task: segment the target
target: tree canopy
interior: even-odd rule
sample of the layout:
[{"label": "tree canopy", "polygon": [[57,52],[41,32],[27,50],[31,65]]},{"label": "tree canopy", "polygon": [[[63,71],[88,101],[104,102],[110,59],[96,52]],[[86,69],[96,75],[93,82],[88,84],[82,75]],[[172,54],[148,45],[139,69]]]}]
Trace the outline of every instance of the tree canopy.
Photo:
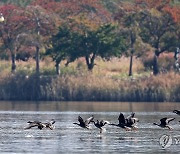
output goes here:
[{"label": "tree canopy", "polygon": [[[141,0],[128,0],[124,1],[118,0],[111,0],[107,1],[103,0],[32,0],[28,1],[22,0],[17,1],[7,0],[0,1],[0,11],[5,19],[0,25],[1,49],[5,49],[10,52],[12,63],[12,73],[16,67],[15,61],[19,46],[23,45],[24,48],[31,45],[36,47],[36,53],[37,67],[40,47],[46,50],[47,55],[50,55],[58,66],[62,60],[67,60],[67,64],[72,61],[80,57],[84,57],[88,70],[92,70],[95,64],[95,58],[98,56],[107,60],[114,56],[120,56],[123,54],[130,56],[144,54],[145,49],[137,46],[142,46],[149,45],[154,52],[156,57],[156,62],[159,55],[164,52],[173,52],[180,43],[180,6],[177,0],[149,0],[145,1]],[[154,74],[159,72],[154,64]]]}]

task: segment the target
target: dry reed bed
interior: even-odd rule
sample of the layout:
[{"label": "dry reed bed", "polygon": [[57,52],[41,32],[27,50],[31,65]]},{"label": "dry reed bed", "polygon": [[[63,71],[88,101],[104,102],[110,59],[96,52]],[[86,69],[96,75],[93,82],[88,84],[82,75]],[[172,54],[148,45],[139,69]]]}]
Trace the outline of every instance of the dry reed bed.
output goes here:
[{"label": "dry reed bed", "polygon": [[145,72],[141,62],[135,59],[133,65],[133,78],[128,77],[128,58],[122,57],[124,58],[118,59],[116,58],[108,62],[105,62],[100,59],[97,59],[95,68],[94,68],[93,72],[88,72],[86,69],[85,63],[83,59],[81,59],[71,64],[67,67],[62,67],[62,75],[58,76],[54,75],[54,64],[49,60],[51,59],[46,59],[40,63],[41,73],[42,73],[40,77],[33,75],[35,68],[35,63],[33,59],[31,59],[27,62],[17,62],[17,73],[13,75],[10,72],[10,64],[6,61],[1,61],[0,70],[0,100],[46,100],[69,101],[138,101],[146,101],[150,102],[157,101],[161,102],[166,101],[173,101],[180,102],[180,75],[174,72],[170,72],[156,76],[150,75],[150,72]]},{"label": "dry reed bed", "polygon": [[145,102],[152,102],[156,101],[160,102],[169,101],[175,102],[180,102],[180,95],[179,91],[180,87],[180,75],[172,72],[165,74],[161,74],[157,76],[153,76],[135,79],[114,79],[107,77],[99,77],[91,75],[78,76],[43,76],[39,78],[35,76],[31,76],[28,78],[25,76],[20,75],[6,77],[3,82],[1,79],[0,86],[0,100],[45,100],[70,101],[131,101],[138,102],[136,101]]}]

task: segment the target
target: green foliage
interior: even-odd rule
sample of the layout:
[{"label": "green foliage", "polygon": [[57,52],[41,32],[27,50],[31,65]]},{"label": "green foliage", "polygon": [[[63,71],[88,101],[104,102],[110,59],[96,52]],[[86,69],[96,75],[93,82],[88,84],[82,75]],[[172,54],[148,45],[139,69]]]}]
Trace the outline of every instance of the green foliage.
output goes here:
[{"label": "green foliage", "polygon": [[56,35],[52,36],[51,43],[52,48],[51,48],[46,51],[46,55],[50,55],[53,59],[53,61],[55,61],[58,65],[62,60],[69,59],[71,61],[73,61],[78,58],[80,53],[75,49],[80,46],[78,46],[78,42],[80,41],[79,34],[71,31],[68,27],[64,26],[61,26],[59,29],[59,31]]},{"label": "green foliage", "polygon": [[10,4],[14,4],[19,6],[24,7],[31,3],[32,0],[1,0],[2,3]]},{"label": "green foliage", "polygon": [[[140,21],[141,31],[140,35],[144,42],[148,43],[153,47],[156,49],[158,49],[160,53],[168,50],[175,45],[173,40],[175,40],[175,33],[172,32],[175,30],[175,24],[173,21],[172,17],[168,14],[167,13],[159,15],[154,15],[147,11],[143,13],[142,14]],[[170,40],[172,41],[169,41]]]},{"label": "green foliage", "polygon": [[[51,56],[56,63],[60,63],[62,60],[67,59],[69,63],[75,60],[80,57],[84,57],[88,59],[90,59],[89,65],[93,64],[96,56],[100,56],[100,57],[108,59],[113,56],[121,56],[122,53],[126,48],[124,44],[123,39],[119,34],[117,30],[117,27],[111,24],[105,24],[98,28],[97,30],[93,31],[87,31],[83,34],[76,32],[72,31],[72,30],[65,26],[59,27],[59,31],[56,35],[52,37],[52,48],[48,50],[47,50],[46,54]],[[91,54],[95,55],[93,56],[95,57],[91,57]]]},{"label": "green foliage", "polygon": [[96,31],[91,33],[91,32],[87,34],[88,37],[87,40],[89,37],[88,46],[90,41],[91,46],[90,44],[89,52],[90,51],[98,52],[96,54],[101,57],[106,59],[110,59],[112,56],[119,57],[121,56],[123,51],[125,51],[126,47],[125,45],[125,41],[122,35],[118,30],[116,26],[111,24],[106,24],[102,26]]}]

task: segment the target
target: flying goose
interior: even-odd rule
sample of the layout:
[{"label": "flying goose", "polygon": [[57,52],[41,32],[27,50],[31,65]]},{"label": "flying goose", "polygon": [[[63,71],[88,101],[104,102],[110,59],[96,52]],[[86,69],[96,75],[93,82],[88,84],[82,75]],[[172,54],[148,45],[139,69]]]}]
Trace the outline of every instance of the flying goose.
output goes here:
[{"label": "flying goose", "polygon": [[108,121],[102,120],[101,121],[97,120],[97,122],[95,122],[93,121],[95,126],[100,129],[100,133],[104,132],[105,130],[106,129],[102,127],[106,125],[106,124],[110,124]]},{"label": "flying goose", "polygon": [[125,123],[126,123],[126,121],[124,116],[121,112],[118,118],[119,123],[117,124],[110,123],[112,124],[109,124],[115,126],[128,130],[126,131],[131,130],[131,128],[127,127]]},{"label": "flying goose", "polygon": [[158,126],[162,128],[168,128],[170,130],[174,129],[168,125],[170,121],[172,121],[176,118],[169,118],[165,117],[165,118],[160,119],[160,124],[154,123],[153,124]]},{"label": "flying goose", "polygon": [[42,130],[44,128],[48,128],[52,130],[56,127],[53,125],[55,122],[56,121],[52,119],[50,122],[47,122],[43,123],[39,121],[30,121],[26,122],[30,125],[29,126],[24,128],[25,129],[29,129],[33,127],[38,127],[38,129]]},{"label": "flying goose", "polygon": [[117,124],[109,124],[112,125],[125,129],[127,131],[137,128],[136,129],[138,128],[134,126],[136,122],[140,121],[138,119],[134,117],[135,113],[131,113],[131,115],[129,115],[126,119],[122,113],[121,112],[118,118],[119,123]]},{"label": "flying goose", "polygon": [[85,120],[85,121],[81,118],[83,117],[78,116],[78,119],[79,123],[72,123],[75,124],[83,128],[90,129],[92,128],[89,126],[90,122],[93,122],[94,117],[92,116]]}]

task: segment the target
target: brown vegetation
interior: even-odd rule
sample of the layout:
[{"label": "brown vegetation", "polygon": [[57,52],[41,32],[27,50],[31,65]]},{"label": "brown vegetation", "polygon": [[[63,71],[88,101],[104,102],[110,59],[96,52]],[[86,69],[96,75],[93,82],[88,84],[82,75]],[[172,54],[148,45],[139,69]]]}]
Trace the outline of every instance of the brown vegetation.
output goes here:
[{"label": "brown vegetation", "polygon": [[[10,75],[10,67],[7,62],[1,62],[0,68],[1,72],[0,83],[0,100],[47,100],[70,101],[131,101],[138,102],[136,101],[151,102],[157,101],[160,102],[169,101],[173,101],[180,102],[180,96],[179,92],[180,86],[180,75],[173,72],[164,73],[154,76],[149,72],[145,72],[140,60],[136,59],[133,66],[134,76],[132,77],[128,77],[128,59],[124,57],[120,59],[113,59],[109,62],[105,62],[100,59],[96,62],[95,69],[91,72],[85,70],[85,62],[81,59],[71,64],[67,67],[63,66],[62,71],[62,75],[60,76],[55,75],[55,70],[53,70],[53,63],[50,63],[50,59],[44,60],[41,64],[42,75],[39,78],[34,75],[30,75],[35,71],[35,63],[31,60],[27,63],[21,61],[17,63],[18,67],[17,71],[14,75]],[[52,75],[45,76],[50,71]],[[40,82],[37,85],[37,79]]]}]

